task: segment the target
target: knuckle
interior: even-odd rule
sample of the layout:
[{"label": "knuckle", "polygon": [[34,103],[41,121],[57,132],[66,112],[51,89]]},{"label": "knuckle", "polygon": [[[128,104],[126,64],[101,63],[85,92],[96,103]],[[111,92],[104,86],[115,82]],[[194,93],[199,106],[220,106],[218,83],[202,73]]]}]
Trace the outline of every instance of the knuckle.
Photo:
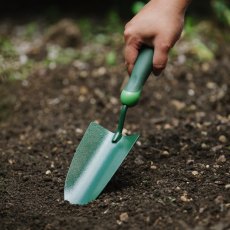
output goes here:
[{"label": "knuckle", "polygon": [[127,39],[133,36],[134,32],[133,27],[131,22],[128,22],[125,26],[124,34],[124,38]]},{"label": "knuckle", "polygon": [[153,66],[155,69],[160,69],[161,70],[165,69],[166,65],[165,63],[154,63]]},{"label": "knuckle", "polygon": [[160,42],[158,45],[159,48],[162,52],[167,53],[168,53],[171,47],[171,44],[168,42]]},{"label": "knuckle", "polygon": [[159,60],[154,60],[153,63],[153,67],[157,69],[164,69],[165,68],[167,63],[167,59],[168,59],[166,55],[163,59]]},{"label": "knuckle", "polygon": [[131,23],[129,21],[127,24],[126,22],[125,29],[127,29],[130,25]]},{"label": "knuckle", "polygon": [[132,31],[128,26],[126,29],[125,27],[124,34],[124,38],[127,39],[131,37],[132,35]]}]

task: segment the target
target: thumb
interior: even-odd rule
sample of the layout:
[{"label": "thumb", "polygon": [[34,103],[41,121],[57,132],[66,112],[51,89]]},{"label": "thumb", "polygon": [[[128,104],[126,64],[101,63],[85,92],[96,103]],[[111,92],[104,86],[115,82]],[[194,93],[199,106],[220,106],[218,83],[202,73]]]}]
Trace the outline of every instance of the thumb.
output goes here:
[{"label": "thumb", "polygon": [[168,59],[168,55],[170,48],[170,46],[166,44],[168,43],[159,42],[155,42],[154,47],[153,67],[153,73],[157,76],[165,69]]}]

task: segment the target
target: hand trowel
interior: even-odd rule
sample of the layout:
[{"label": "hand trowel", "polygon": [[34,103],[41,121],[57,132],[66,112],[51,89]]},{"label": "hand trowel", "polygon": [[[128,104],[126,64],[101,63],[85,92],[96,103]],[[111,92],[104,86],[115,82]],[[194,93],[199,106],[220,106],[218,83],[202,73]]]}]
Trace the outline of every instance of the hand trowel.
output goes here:
[{"label": "hand trowel", "polygon": [[120,98],[122,105],[117,129],[114,133],[94,122],[90,123],[78,147],[77,148],[69,168],[65,182],[64,193],[64,199],[68,201],[72,204],[84,205],[96,199],[115,173],[136,142],[140,134],[135,134],[124,136],[122,134],[127,109],[137,104],[141,95],[141,92],[145,82],[149,76],[152,70],[153,48],[143,47],[140,51],[128,82],[124,89],[122,90]]}]

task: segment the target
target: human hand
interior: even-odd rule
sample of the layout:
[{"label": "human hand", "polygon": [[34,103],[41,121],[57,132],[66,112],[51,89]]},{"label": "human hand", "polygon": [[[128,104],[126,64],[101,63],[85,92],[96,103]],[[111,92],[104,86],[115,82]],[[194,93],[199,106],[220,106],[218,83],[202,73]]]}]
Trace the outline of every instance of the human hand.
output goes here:
[{"label": "human hand", "polygon": [[124,33],[125,43],[125,60],[129,74],[131,74],[134,65],[140,49],[142,45],[146,45],[150,47],[154,47],[153,68],[153,73],[158,76],[166,66],[167,63],[169,50],[170,50],[179,38],[183,28],[185,11],[190,1],[191,0],[151,0],[145,5],[141,11],[126,24]]}]

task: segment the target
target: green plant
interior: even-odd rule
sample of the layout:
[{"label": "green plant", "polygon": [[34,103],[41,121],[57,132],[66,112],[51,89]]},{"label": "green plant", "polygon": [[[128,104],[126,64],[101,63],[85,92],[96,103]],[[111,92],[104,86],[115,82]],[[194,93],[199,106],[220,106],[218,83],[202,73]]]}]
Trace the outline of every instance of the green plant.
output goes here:
[{"label": "green plant", "polygon": [[107,23],[106,22],[107,26],[107,31],[110,32],[116,32],[121,33],[123,30],[123,25],[121,21],[120,17],[116,11],[113,10],[109,12],[106,19]]},{"label": "green plant", "polygon": [[117,56],[115,52],[114,51],[110,51],[106,56],[106,63],[109,65],[115,65],[116,63]]},{"label": "green plant", "polygon": [[25,31],[25,36],[30,39],[33,37],[38,29],[38,25],[37,22],[31,22],[26,26]]},{"label": "green plant", "polygon": [[213,9],[213,10],[217,17],[219,21],[225,25],[230,26],[230,10],[229,3],[228,3],[224,0],[213,0],[211,3],[211,5]]},{"label": "green plant", "polygon": [[83,37],[84,42],[85,41],[89,41],[92,37],[93,36],[92,34],[93,28],[92,21],[90,19],[86,18],[81,18],[81,19],[77,21],[77,23],[80,28],[81,33]]},{"label": "green plant", "polygon": [[132,13],[135,14],[136,14],[144,7],[145,3],[142,1],[136,1],[135,3],[134,1],[134,5],[133,3],[131,10],[132,8]]},{"label": "green plant", "polygon": [[0,52],[1,56],[8,57],[15,57],[16,54],[15,49],[12,43],[8,38],[0,37]]}]

